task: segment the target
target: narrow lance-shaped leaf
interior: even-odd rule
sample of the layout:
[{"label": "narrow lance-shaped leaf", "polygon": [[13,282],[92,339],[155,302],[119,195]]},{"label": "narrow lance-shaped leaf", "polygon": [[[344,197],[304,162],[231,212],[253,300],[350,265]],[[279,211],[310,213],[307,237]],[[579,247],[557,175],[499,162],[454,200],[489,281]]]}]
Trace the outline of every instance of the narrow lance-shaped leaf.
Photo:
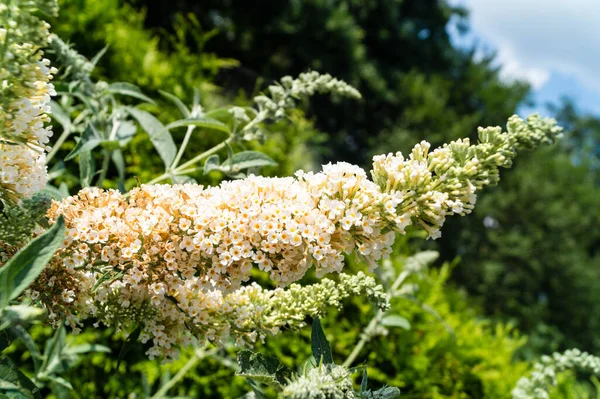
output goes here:
[{"label": "narrow lance-shaped leaf", "polygon": [[47,341],[44,351],[44,360],[40,368],[40,376],[44,377],[56,372],[60,371],[62,353],[66,343],[66,327],[62,324],[56,331],[52,338]]},{"label": "narrow lance-shaped leaf", "polygon": [[141,126],[148,134],[155,148],[159,154],[165,165],[166,169],[170,167],[177,153],[177,148],[171,135],[167,128],[156,118],[148,112],[134,108],[127,108],[127,111],[139,122]]},{"label": "narrow lance-shaped leaf", "polygon": [[70,130],[72,127],[72,125],[70,117],[63,107],[57,102],[51,100],[49,104],[51,109],[51,115],[52,119],[57,121],[63,128],[65,130]]},{"label": "narrow lance-shaped leaf", "polygon": [[367,391],[368,381],[368,377],[367,370],[366,366],[363,370],[362,376],[361,387],[361,394],[366,392]]},{"label": "narrow lance-shaped leaf", "polygon": [[88,124],[88,125],[77,142],[75,146],[71,151],[63,160],[68,161],[76,157],[80,152],[85,151],[90,151],[100,144],[101,140],[99,133],[95,129],[94,124]]},{"label": "narrow lance-shaped leaf", "polygon": [[190,114],[190,112],[187,106],[176,96],[170,93],[160,90],[159,89],[159,93],[169,100],[175,105],[176,105],[184,117],[185,118],[189,118]]},{"label": "narrow lance-shaped leaf", "polygon": [[36,319],[41,317],[44,313],[43,309],[37,307],[20,304],[18,305],[8,306],[3,309],[2,314],[2,318],[0,322],[0,331],[6,328],[16,325],[24,323],[29,323]]},{"label": "narrow lance-shaped leaf", "polygon": [[16,366],[8,357],[0,355],[0,397],[17,398],[32,398],[36,399],[41,398],[39,390],[31,380],[21,372],[20,372]]},{"label": "narrow lance-shaped leaf", "polygon": [[321,363],[321,361],[325,364],[333,364],[333,359],[330,345],[326,337],[321,325],[319,318],[315,318],[312,323],[311,346],[313,355],[317,362]]},{"label": "narrow lance-shaped leaf", "polygon": [[213,170],[218,169],[219,169],[220,165],[219,167],[220,160],[218,155],[214,154],[209,157],[205,162],[204,167],[204,174],[206,174]]},{"label": "narrow lance-shaped leaf", "polygon": [[31,336],[26,329],[21,326],[16,326],[7,331],[11,333],[16,337],[20,339],[29,351],[32,359],[34,363],[34,371],[36,375],[40,368],[42,359],[43,358],[35,342]]},{"label": "narrow lance-shaped leaf", "polygon": [[14,299],[20,295],[37,277],[62,243],[64,238],[65,228],[62,215],[53,226],[46,232],[33,240],[10,259],[4,266],[0,268],[0,310],[4,309],[10,300]]},{"label": "narrow lance-shaped leaf", "polygon": [[402,328],[406,330],[410,330],[411,326],[410,322],[405,318],[401,316],[397,315],[388,315],[390,316],[385,316],[381,321],[381,325],[385,326],[386,327],[397,327]]},{"label": "narrow lance-shaped leaf", "polygon": [[205,118],[201,117],[192,118],[182,119],[171,123],[166,126],[169,130],[180,127],[190,126],[191,125],[207,129],[221,131],[221,132],[230,133],[229,127],[225,124],[215,119]]},{"label": "narrow lance-shaped leaf", "polygon": [[118,174],[118,187],[121,192],[125,192],[125,185],[124,187],[125,179],[125,161],[121,150],[116,150],[111,153],[111,158],[117,170]]},{"label": "narrow lance-shaped leaf", "polygon": [[155,103],[153,100],[141,92],[141,90],[136,86],[130,83],[124,82],[116,82],[108,85],[107,92],[114,94],[118,94],[125,95],[131,97],[137,98],[150,103]]},{"label": "narrow lance-shaped leaf", "polygon": [[276,166],[277,162],[265,154],[257,151],[242,151],[232,155],[231,159],[226,160],[224,163],[229,165],[237,170],[239,170],[256,167],[269,166]]},{"label": "narrow lance-shaped leaf", "polygon": [[80,182],[81,186],[85,188],[90,186],[95,172],[95,164],[93,156],[91,151],[85,151],[79,153],[80,178]]}]

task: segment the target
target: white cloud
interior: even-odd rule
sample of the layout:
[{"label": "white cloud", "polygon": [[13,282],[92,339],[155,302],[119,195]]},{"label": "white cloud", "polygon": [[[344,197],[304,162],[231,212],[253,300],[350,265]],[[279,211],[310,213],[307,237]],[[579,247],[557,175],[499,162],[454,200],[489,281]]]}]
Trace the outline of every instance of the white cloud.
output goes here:
[{"label": "white cloud", "polygon": [[600,0],[456,0],[451,3],[464,5],[471,11],[470,18],[471,26],[475,35],[480,37],[497,51],[499,63],[503,64],[502,73],[507,77],[527,79],[535,89],[543,86],[552,72],[558,72],[575,77],[587,86],[600,92],[600,22]]}]

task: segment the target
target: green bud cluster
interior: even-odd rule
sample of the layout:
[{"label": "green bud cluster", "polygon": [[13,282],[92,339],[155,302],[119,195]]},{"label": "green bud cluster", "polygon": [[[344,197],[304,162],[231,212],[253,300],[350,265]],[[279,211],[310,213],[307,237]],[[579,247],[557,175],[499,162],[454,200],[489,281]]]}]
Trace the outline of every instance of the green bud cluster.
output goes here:
[{"label": "green bud cluster", "polygon": [[43,193],[35,193],[32,197],[23,199],[20,206],[15,205],[8,202],[4,203],[0,215],[0,242],[12,246],[21,246],[31,239],[39,223],[43,221],[46,213],[50,207],[52,200],[49,196]]},{"label": "green bud cluster", "polygon": [[81,55],[56,35],[52,34],[50,37],[50,45],[61,65],[66,67],[63,73],[64,75],[69,77],[73,82],[82,81],[89,81],[90,75],[94,68],[94,64],[85,57]]},{"label": "green bud cluster", "polygon": [[378,309],[385,310],[389,308],[387,297],[382,286],[377,284],[376,280],[360,271],[357,275],[340,274],[338,283],[330,279],[324,278],[318,283],[307,286],[302,286],[298,284],[292,284],[286,289],[277,289],[273,291],[263,291],[253,301],[255,305],[264,306],[264,318],[260,323],[270,328],[286,325],[292,328],[303,328],[305,316],[322,317],[328,307],[340,308],[342,300],[352,296],[366,296]]},{"label": "green bud cluster", "polygon": [[259,107],[259,111],[267,113],[267,117],[277,120],[283,118],[287,109],[295,108],[298,101],[301,101],[317,93],[322,94],[329,94],[340,97],[361,98],[360,93],[354,88],[343,81],[337,79],[328,74],[322,75],[316,71],[312,71],[307,73],[302,73],[296,80],[288,76],[281,79],[281,83],[269,86],[268,89],[270,96],[263,95],[253,98]]}]

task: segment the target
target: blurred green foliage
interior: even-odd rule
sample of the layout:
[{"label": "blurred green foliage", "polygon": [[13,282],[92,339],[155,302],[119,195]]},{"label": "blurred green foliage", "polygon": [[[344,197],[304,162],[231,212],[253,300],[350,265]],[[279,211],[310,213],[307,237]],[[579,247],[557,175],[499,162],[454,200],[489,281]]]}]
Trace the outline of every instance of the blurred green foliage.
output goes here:
[{"label": "blurred green foliage", "polygon": [[[397,299],[393,303],[389,313],[400,315],[410,321],[411,329],[389,328],[386,335],[374,338],[364,349],[357,364],[368,364],[369,383],[374,387],[386,385],[399,386],[405,398],[508,398],[518,379],[529,371],[531,364],[516,359],[516,353],[525,340],[510,324],[493,323],[485,319],[465,294],[447,283],[453,266],[445,264],[440,270],[433,269],[408,282],[419,284],[413,300]],[[134,392],[139,397],[149,397],[185,365],[193,354],[191,350],[184,351],[180,360],[168,365],[161,365],[159,361],[147,360],[142,343],[134,343],[117,370],[118,355],[123,345],[123,337],[111,329],[86,328],[82,334],[71,338],[71,345],[93,342],[110,348],[112,353],[96,353],[81,358],[76,365],[61,375],[76,388],[70,394],[71,398],[91,398],[124,397]],[[218,352],[216,356],[203,359],[169,392],[170,396],[213,398],[237,398],[251,389],[243,379],[235,376],[235,350],[230,348]],[[331,344],[335,361],[341,362],[349,354],[373,314],[372,306],[355,297],[340,312],[333,309],[323,321],[324,329]],[[257,351],[273,355],[289,367],[297,369],[311,358],[310,326],[297,333],[284,332],[278,336],[269,338]],[[587,397],[588,388],[577,381],[572,373],[562,376],[553,398]],[[32,334],[36,341],[43,342],[53,334],[49,327],[36,327]],[[404,257],[396,256],[393,266],[401,271]],[[28,354],[16,360],[27,365]],[[360,372],[355,376],[359,384]],[[573,396],[577,391],[583,396]]]},{"label": "blurred green foliage", "polygon": [[600,233],[596,227],[600,221],[600,190],[586,165],[575,166],[568,155],[557,148],[539,151],[518,160],[514,168],[504,174],[501,185],[482,196],[473,215],[460,221],[451,221],[448,229],[454,233],[450,238],[441,240],[447,256],[459,253],[463,260],[461,267],[456,269],[456,279],[484,298],[484,305],[488,312],[505,317],[516,317],[522,328],[546,340],[536,343],[537,348],[580,347],[597,353],[600,349],[597,333],[600,319],[600,275],[598,246],[600,242]]},{"label": "blurred green foliage", "polygon": [[[147,108],[156,113],[161,120],[170,121],[179,116],[175,107],[159,95],[158,89],[174,94],[187,103],[191,103],[195,90],[199,93],[201,105],[212,109],[230,103],[242,106],[249,105],[249,100],[256,89],[249,93],[225,92],[214,84],[213,79],[220,70],[237,65],[237,61],[226,58],[204,49],[205,45],[215,38],[216,30],[204,31],[193,14],[173,16],[169,31],[162,29],[151,30],[144,27],[145,12],[136,10],[122,0],[60,0],[59,4],[61,8],[60,16],[52,24],[53,32],[72,45],[82,55],[91,58],[106,47],[106,52],[100,60],[92,76],[109,82],[124,81],[136,84],[147,94],[157,101],[157,105]],[[314,169],[316,165],[312,152],[307,148],[319,146],[324,137],[300,111],[295,111],[289,121],[283,121],[271,126],[267,132],[268,141],[261,143],[251,143],[248,148],[268,153],[280,166],[266,171],[267,174],[289,174],[298,169]],[[128,182],[128,187],[150,180],[162,172],[160,160],[149,141],[144,139],[144,135],[138,135],[129,143],[129,151],[124,152],[127,174],[137,176]],[[223,138],[213,132],[199,130],[190,143],[184,160],[221,142]],[[211,176],[196,175],[197,180],[204,183],[216,183],[223,177],[216,172]],[[177,141],[181,141],[185,129],[173,135]],[[72,147],[67,142],[61,155],[65,156]],[[111,169],[108,174],[109,179],[117,175],[116,171]],[[60,135],[60,129],[55,126],[55,135]],[[71,174],[77,176],[79,172],[74,169]]]},{"label": "blurred green foliage", "polygon": [[340,160],[366,165],[374,152],[405,149],[417,140],[426,139],[435,145],[468,134],[475,134],[476,126],[503,123],[524,99],[528,90],[527,85],[517,82],[507,83],[499,79],[498,69],[492,66],[493,56],[474,58],[474,51],[460,49],[452,45],[447,30],[451,23],[464,28],[466,11],[439,0],[354,0],[336,1],[320,0],[280,2],[262,1],[255,2],[162,0],[131,0],[139,8],[147,7],[147,22],[150,26],[167,27],[177,13],[194,13],[205,28],[217,28],[220,32],[204,47],[209,51],[238,60],[241,67],[222,71],[217,80],[226,87],[251,88],[259,77],[271,80],[286,74],[294,75],[309,68],[329,73],[352,84],[363,94],[364,102],[334,105],[321,101],[312,102],[311,113],[316,116],[317,127],[328,133],[326,160]]}]

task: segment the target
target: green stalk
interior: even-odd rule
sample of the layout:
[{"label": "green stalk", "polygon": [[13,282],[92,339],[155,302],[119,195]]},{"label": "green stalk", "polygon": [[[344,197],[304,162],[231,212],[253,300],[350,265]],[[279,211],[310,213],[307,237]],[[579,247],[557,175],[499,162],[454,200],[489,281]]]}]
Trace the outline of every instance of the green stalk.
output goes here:
[{"label": "green stalk", "polygon": [[95,186],[102,187],[104,179],[106,178],[108,168],[111,154],[111,151],[104,150],[104,156],[102,164],[102,168],[100,172],[100,175]]},{"label": "green stalk", "polygon": [[173,174],[177,174],[187,169],[196,163],[225,148],[227,143],[228,144],[232,141],[230,137],[228,139],[214,147],[197,156],[176,168],[164,173],[146,184],[155,184],[159,182],[167,179]]},{"label": "green stalk", "polygon": [[196,126],[192,125],[189,125],[187,129],[186,134],[181,145],[177,154],[171,166],[171,170],[172,169],[176,168],[182,157],[191,137],[191,135]]},{"label": "green stalk", "polygon": [[[366,343],[370,341],[374,335],[376,328],[381,322],[386,312],[381,310],[378,310],[367,326],[363,330],[360,341],[356,345],[341,366],[348,368],[356,359]],[[388,302],[392,299],[394,293],[406,279],[410,274],[408,271],[403,271],[394,282],[387,293]]]},{"label": "green stalk", "polygon": [[51,161],[58,151],[62,145],[71,133],[71,129],[65,128],[54,145],[50,153],[47,155],[46,160],[46,165],[48,165],[50,161]]},{"label": "green stalk", "polygon": [[194,354],[182,368],[178,372],[178,373],[159,389],[150,399],[159,399],[165,397],[168,391],[187,374],[187,372],[195,366],[198,362],[204,358],[212,355],[217,352],[217,349],[213,349],[209,351],[205,351],[199,348],[194,351]]}]

